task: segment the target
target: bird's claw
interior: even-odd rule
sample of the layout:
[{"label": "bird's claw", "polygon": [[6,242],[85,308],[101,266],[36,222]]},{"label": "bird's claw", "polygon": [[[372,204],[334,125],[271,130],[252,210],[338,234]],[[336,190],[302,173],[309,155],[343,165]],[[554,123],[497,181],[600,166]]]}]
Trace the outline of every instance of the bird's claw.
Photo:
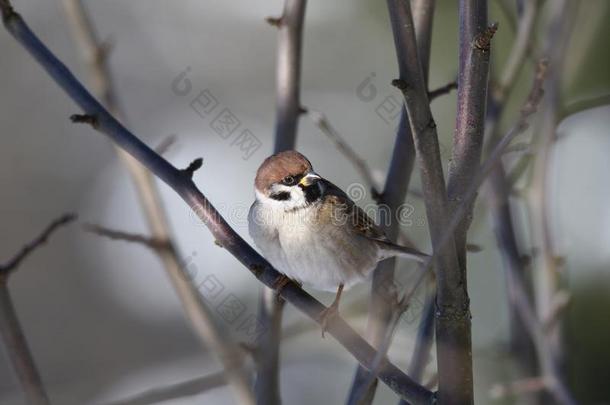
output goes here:
[{"label": "bird's claw", "polygon": [[325,337],[325,333],[328,329],[328,324],[334,317],[338,316],[339,312],[338,309],[338,305],[333,304],[321,312],[318,317],[321,325],[321,334],[323,339]]},{"label": "bird's claw", "polygon": [[282,290],[286,285],[292,281],[290,278],[283,274],[281,274],[274,282],[272,288],[279,294],[280,294]]}]

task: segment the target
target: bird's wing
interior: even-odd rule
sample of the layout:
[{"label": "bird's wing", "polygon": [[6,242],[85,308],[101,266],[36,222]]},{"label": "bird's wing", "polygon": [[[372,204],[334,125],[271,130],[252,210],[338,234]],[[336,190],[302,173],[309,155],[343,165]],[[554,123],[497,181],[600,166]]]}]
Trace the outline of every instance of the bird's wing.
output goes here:
[{"label": "bird's wing", "polygon": [[365,211],[353,202],[346,193],[332,183],[325,181],[325,203],[332,203],[333,209],[334,220],[345,221],[350,225],[354,232],[369,239],[384,243],[391,243],[381,228],[367,215]]},{"label": "bird's wing", "polygon": [[366,213],[363,209],[358,206],[340,189],[332,183],[325,181],[325,202],[331,203],[332,209],[333,220],[348,221],[348,224],[355,233],[373,241],[377,242],[381,249],[387,253],[387,258],[396,255],[408,257],[422,262],[428,256],[416,249],[408,246],[403,246],[395,244],[387,237],[385,233]]}]

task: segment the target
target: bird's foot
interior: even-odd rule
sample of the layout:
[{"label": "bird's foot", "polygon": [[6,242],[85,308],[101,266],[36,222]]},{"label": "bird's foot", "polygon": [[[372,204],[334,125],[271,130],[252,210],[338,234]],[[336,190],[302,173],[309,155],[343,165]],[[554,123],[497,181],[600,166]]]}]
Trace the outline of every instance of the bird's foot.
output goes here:
[{"label": "bird's foot", "polygon": [[280,294],[282,290],[286,285],[292,281],[290,278],[283,274],[281,274],[274,282],[272,288],[279,294]]},{"label": "bird's foot", "polygon": [[338,307],[338,303],[334,303],[327,308],[326,308],[319,314],[318,319],[321,325],[321,334],[323,339],[325,337],[325,333],[328,329],[328,323],[335,317],[339,315]]}]

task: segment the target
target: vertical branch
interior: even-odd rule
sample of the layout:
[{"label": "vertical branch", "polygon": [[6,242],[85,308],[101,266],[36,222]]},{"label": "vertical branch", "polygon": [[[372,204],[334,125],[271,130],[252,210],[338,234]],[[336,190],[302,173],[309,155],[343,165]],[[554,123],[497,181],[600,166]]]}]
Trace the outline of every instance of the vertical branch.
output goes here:
[{"label": "vertical branch", "polygon": [[[490,53],[490,41],[495,31],[495,26],[487,28],[487,0],[461,0],[459,8],[460,30],[460,41],[458,87],[458,101],[456,122],[453,145],[452,157],[448,173],[448,187],[447,192],[450,203],[454,208],[462,200],[470,181],[480,164],[483,143]],[[455,236],[455,241],[460,267],[459,271],[466,291],[466,237],[472,216],[472,206],[468,213],[456,229]]]},{"label": "vertical branch", "polygon": [[295,145],[299,117],[302,111],[300,100],[301,67],[304,20],[307,0],[285,0],[283,14],[278,20],[268,19],[268,21],[278,26],[278,43],[276,69],[276,116],[274,153],[292,149]]},{"label": "vertical branch", "polygon": [[[278,37],[276,71],[276,116],[274,153],[295,148],[299,117],[303,110],[300,101],[301,67],[304,20],[307,0],[285,0],[282,16],[278,19],[268,18],[269,23],[278,27]],[[267,332],[258,349],[257,358],[257,369],[255,385],[255,394],[259,404],[272,405],[281,403],[279,384],[279,365],[282,315],[284,302],[273,290],[263,287],[259,302],[259,319]]]},{"label": "vertical branch", "polygon": [[[426,299],[418,327],[418,331],[409,366],[409,375],[416,381],[421,382],[426,364],[427,364],[434,337],[434,320],[436,296],[436,286],[432,274],[428,276]],[[429,88],[429,70],[433,21],[435,6],[435,0],[411,0],[411,4],[417,44],[418,54],[422,68],[426,88]],[[401,400],[401,405],[406,405],[406,401]]]},{"label": "vertical branch", "polygon": [[[525,262],[520,251],[509,198],[510,185],[503,165],[501,161],[492,171],[486,195],[493,223],[493,229],[502,258],[505,275],[508,300],[510,331],[510,349],[527,376],[534,375],[538,372],[537,368],[534,343],[530,334],[526,333],[526,327],[517,310],[516,294],[517,282],[527,287]],[[521,13],[515,40],[497,87],[490,90],[486,124],[487,151],[491,149],[500,137],[499,122],[505,111],[506,103],[515,87],[517,77],[525,62],[528,52],[532,45],[533,34],[539,6],[538,0],[531,0],[526,3]],[[531,291],[527,288],[526,295],[531,298]]]},{"label": "vertical branch", "polygon": [[[226,372],[226,377],[240,403],[253,405],[254,401],[247,375],[242,370],[243,357],[237,346],[224,336],[215,323],[212,313],[200,296],[198,291],[182,267],[177,247],[171,237],[168,219],[152,174],[133,157],[115,145],[117,153],[130,174],[135,185],[141,207],[144,213],[153,238],[167,248],[157,250],[158,255],[189,319],[191,326],[203,345],[220,360]],[[90,78],[95,92],[112,114],[125,118],[125,113],[120,109],[112,81],[112,77],[107,61],[108,47],[100,42],[81,0],[63,0],[65,10],[82,54],[89,68]]]},{"label": "vertical branch", "polygon": [[[436,260],[435,265],[437,279],[436,324],[438,371],[439,379],[439,402],[446,404],[467,404],[473,402],[471,339],[469,301],[463,272],[458,271],[459,263],[454,240],[450,235],[446,235],[449,223],[448,218],[448,203],[442,166],[436,126],[431,113],[421,65],[418,58],[412,15],[409,2],[393,0],[396,4],[395,13],[392,14],[392,25],[399,55],[405,55],[400,60],[404,61],[404,74],[394,83],[403,93],[413,135],[417,158],[421,173],[427,215]],[[480,47],[484,48],[485,43],[480,43]],[[399,35],[401,31],[406,35]]]},{"label": "vertical branch", "polygon": [[38,236],[26,245],[12,258],[7,262],[0,265],[0,337],[19,380],[24,394],[29,404],[40,405],[46,405],[50,403],[42,381],[16,313],[8,287],[9,277],[26,257],[46,242],[53,232],[76,219],[75,215],[64,215],[54,221]]},{"label": "vertical branch", "polygon": [[[405,199],[414,165],[415,153],[407,111],[403,108],[393,150],[391,162],[383,191],[379,197],[379,202],[381,206],[380,215],[380,224],[390,224],[385,227],[385,233],[391,240],[395,240],[399,231],[399,222],[394,220],[396,212]],[[395,316],[400,316],[394,313],[397,309],[397,292],[394,286],[396,259],[389,259],[380,263],[373,274],[370,303],[367,324],[367,338],[372,345],[379,349],[387,334],[391,323]],[[429,61],[432,23],[434,8],[434,1],[414,0],[417,11],[417,20],[416,25],[418,45],[418,50],[421,54],[421,63],[427,79]],[[368,383],[371,379],[371,373],[363,368],[358,366],[352,385],[347,404],[369,404],[373,401],[377,385],[376,378],[372,383]],[[404,62],[400,60],[403,55],[397,49],[398,66],[401,77],[404,73]],[[394,12],[394,3],[389,0],[387,5],[391,17]]]},{"label": "vertical branch", "polygon": [[[543,319],[551,312],[556,293],[558,292],[560,275],[553,244],[549,221],[549,167],[551,150],[556,139],[556,133],[561,96],[561,82],[566,50],[571,32],[573,20],[571,16],[575,14],[575,4],[566,0],[555,0],[551,3],[550,12],[550,25],[546,36],[545,51],[549,60],[548,82],[542,109],[542,120],[539,131],[540,135],[539,142],[536,149],[536,158],[534,167],[533,180],[530,191],[529,200],[533,236],[539,252],[536,260],[539,270],[537,274],[539,278],[536,284],[536,294],[539,318]],[[554,328],[549,340],[556,361],[560,363],[561,351],[561,343],[560,328]]]},{"label": "vertical branch", "polygon": [[5,276],[0,276],[0,334],[8,355],[17,375],[28,403],[39,405],[46,405],[50,403],[26,340],[18,319],[7,285],[7,280]]}]

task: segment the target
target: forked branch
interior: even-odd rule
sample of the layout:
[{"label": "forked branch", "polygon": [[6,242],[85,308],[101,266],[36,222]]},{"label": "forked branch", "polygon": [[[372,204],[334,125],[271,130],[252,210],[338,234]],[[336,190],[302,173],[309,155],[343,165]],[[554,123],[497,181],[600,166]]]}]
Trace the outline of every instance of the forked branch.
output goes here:
[{"label": "forked branch", "polygon": [[[75,220],[76,216],[72,214],[67,214],[57,219],[50,224],[35,238],[24,246],[21,250],[5,263],[0,266],[0,335],[14,369],[21,385],[23,392],[29,403],[37,405],[49,405],[49,400],[35,362],[20,324],[8,287],[8,280],[11,273],[15,271],[25,258],[44,244],[55,231]],[[0,6],[4,12],[6,5],[0,2]]]}]

